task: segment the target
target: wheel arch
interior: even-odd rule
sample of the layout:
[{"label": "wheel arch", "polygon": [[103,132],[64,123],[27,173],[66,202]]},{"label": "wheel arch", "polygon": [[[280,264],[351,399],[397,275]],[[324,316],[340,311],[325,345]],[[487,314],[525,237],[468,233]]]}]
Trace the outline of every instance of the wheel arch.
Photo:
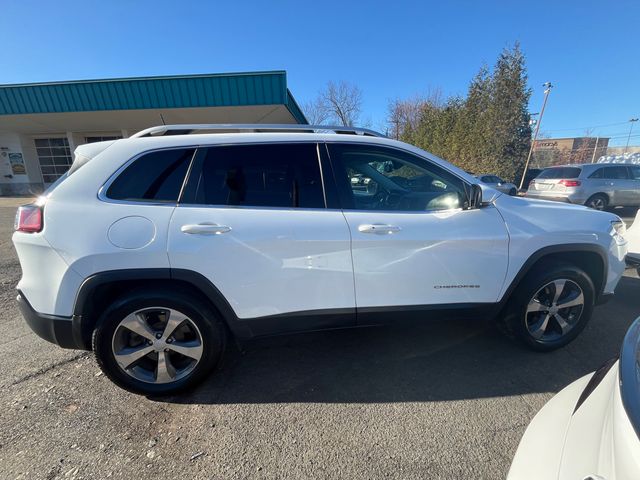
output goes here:
[{"label": "wheel arch", "polygon": [[589,196],[585,202],[585,205],[591,199],[596,196],[602,196],[606,198],[607,205],[604,207],[609,206],[611,206],[611,197],[608,193],[600,191],[594,193]]},{"label": "wheel arch", "polygon": [[207,278],[195,272],[179,269],[162,268],[160,269],[127,269],[99,272],[89,277],[82,283],[75,300],[72,321],[72,327],[74,339],[87,350],[91,350],[91,336],[101,313],[107,306],[112,299],[126,292],[139,287],[150,288],[168,288],[180,291],[189,295],[196,296],[210,305],[221,317],[233,335],[239,338],[248,338],[252,336],[250,329],[239,321],[232,308],[223,295]]},{"label": "wheel arch", "polygon": [[583,269],[591,279],[595,287],[596,301],[603,294],[608,268],[608,259],[603,247],[595,244],[577,244],[573,243],[549,246],[540,249],[533,253],[524,263],[505,291],[499,303],[502,310],[514,292],[529,273],[549,262],[571,263]]}]

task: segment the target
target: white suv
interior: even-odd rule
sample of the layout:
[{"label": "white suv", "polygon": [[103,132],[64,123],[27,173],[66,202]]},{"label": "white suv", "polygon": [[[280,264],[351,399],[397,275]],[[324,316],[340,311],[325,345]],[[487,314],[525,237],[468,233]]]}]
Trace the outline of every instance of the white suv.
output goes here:
[{"label": "white suv", "polygon": [[230,336],[240,341],[258,336],[297,331],[370,325],[403,320],[450,317],[497,318],[507,332],[537,350],[551,350],[564,345],[580,334],[595,306],[612,294],[625,268],[624,225],[617,216],[576,206],[511,197],[481,185],[475,177],[422,150],[362,129],[284,125],[178,125],[151,128],[126,139],[79,146],[72,169],[35,204],[19,208],[13,239],[23,271],[18,298],[24,318],[38,335],[66,348],[92,349],[106,375],[123,388],[146,394],[170,394],[196,384],[216,365]]}]

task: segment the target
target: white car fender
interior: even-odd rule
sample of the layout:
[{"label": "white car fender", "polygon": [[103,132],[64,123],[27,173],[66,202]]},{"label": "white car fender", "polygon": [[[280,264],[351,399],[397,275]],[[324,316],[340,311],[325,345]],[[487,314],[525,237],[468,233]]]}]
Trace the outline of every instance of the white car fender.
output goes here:
[{"label": "white car fender", "polygon": [[[552,479],[557,478],[561,463],[566,435],[576,403],[582,392],[594,373],[590,373],[577,380],[555,395],[536,415],[527,428],[521,440],[507,477],[508,480],[529,480]],[[538,455],[531,455],[531,452],[544,452],[544,460]]]},{"label": "white car fender", "polygon": [[627,255],[636,259],[640,260],[640,208],[637,213],[633,222],[632,226],[628,228],[626,232],[625,237],[628,242],[628,251]]}]

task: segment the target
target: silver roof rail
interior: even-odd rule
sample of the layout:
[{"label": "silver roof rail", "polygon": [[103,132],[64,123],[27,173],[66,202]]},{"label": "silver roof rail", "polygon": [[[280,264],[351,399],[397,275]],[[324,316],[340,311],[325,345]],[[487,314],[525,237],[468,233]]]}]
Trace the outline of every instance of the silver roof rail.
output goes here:
[{"label": "silver roof rail", "polygon": [[312,125],[290,124],[176,124],[172,125],[164,125],[148,128],[133,135],[129,138],[134,138],[169,135],[181,135],[201,132],[212,133],[249,132],[284,132],[291,133],[295,132],[308,133],[325,133],[346,134],[379,137],[385,137],[385,135],[369,129],[356,127]]}]

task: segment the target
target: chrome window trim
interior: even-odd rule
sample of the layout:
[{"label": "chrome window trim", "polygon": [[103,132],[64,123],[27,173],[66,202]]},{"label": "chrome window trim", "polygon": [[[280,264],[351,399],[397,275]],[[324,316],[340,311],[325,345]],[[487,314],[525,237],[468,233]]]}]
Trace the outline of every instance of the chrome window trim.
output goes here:
[{"label": "chrome window trim", "polygon": [[[466,188],[470,188],[473,184],[448,168],[438,164],[430,158],[415,153],[406,149],[400,148],[394,145],[381,144],[377,143],[342,141],[332,141],[324,141],[327,147],[327,151],[330,156],[328,145],[333,144],[365,145],[367,146],[387,148],[401,152],[423,160],[428,163],[444,170],[448,173],[459,179],[463,184],[465,188],[465,194],[470,195]],[[453,212],[458,210],[463,211],[472,209],[456,208],[446,209],[414,210],[374,210],[352,209],[342,209],[343,212],[377,212],[384,213],[407,214],[442,213]],[[480,185],[481,181],[477,181],[476,185]]]},{"label": "chrome window trim", "polygon": [[[293,145],[307,144],[315,146],[316,157],[318,164],[320,178],[323,196],[324,208],[318,207],[286,207],[264,206],[236,205],[223,205],[205,204],[185,203],[181,201],[182,195],[179,198],[180,200],[177,205],[181,207],[216,208],[251,209],[282,210],[287,210],[294,211],[301,210],[316,211],[336,210],[327,208],[326,192],[322,167],[322,162],[319,150],[319,146],[321,142],[308,140],[288,141],[280,140],[282,141],[271,141],[232,143],[201,144],[196,148],[201,149],[205,149],[220,147],[231,147],[248,145],[252,146],[261,145]],[[193,164],[193,158],[185,178],[184,189],[191,173],[191,168]],[[197,154],[197,150],[194,155],[194,159]]]},{"label": "chrome window trim", "polygon": [[623,341],[620,357],[619,370],[619,386],[623,405],[631,423],[639,439],[640,439],[640,316],[633,323],[627,332]]},{"label": "chrome window trim", "polygon": [[[187,172],[188,173],[194,158],[199,148],[196,144],[191,146],[176,146],[151,149],[140,152],[132,157],[118,168],[102,185],[97,192],[97,196],[100,201],[113,204],[135,205],[158,206],[172,206],[174,207],[178,205],[178,201],[160,201],[126,200],[110,199],[106,194],[110,186],[123,171],[134,162],[143,156],[152,153],[160,151],[183,150],[193,149],[194,151]],[[181,195],[186,179],[188,178],[186,174],[179,192]]]}]

